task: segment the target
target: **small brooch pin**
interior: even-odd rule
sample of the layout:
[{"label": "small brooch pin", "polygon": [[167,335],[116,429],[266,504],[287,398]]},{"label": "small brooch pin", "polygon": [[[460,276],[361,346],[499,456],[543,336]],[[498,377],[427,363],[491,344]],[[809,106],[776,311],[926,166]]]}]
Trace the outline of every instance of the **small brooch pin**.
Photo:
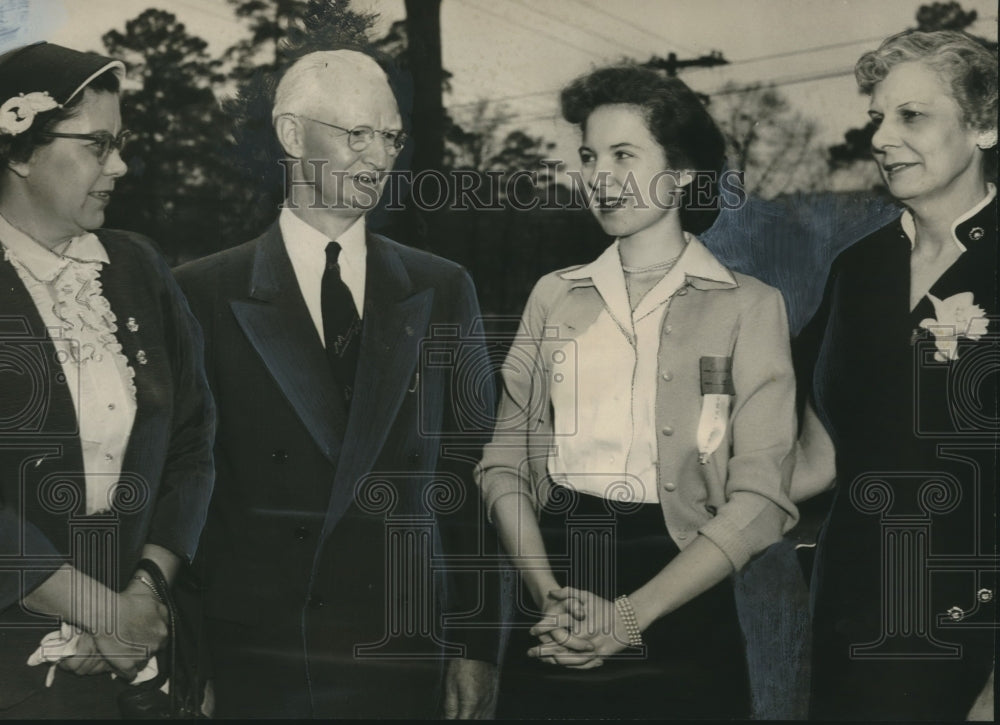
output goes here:
[{"label": "small brooch pin", "polygon": [[126,322],[126,326],[129,331],[134,333],[139,330],[139,326],[134,317],[129,317]]},{"label": "small brooch pin", "polygon": [[141,365],[146,365],[148,361],[147,356],[144,350],[139,350],[136,354],[136,358],[137,362]]}]

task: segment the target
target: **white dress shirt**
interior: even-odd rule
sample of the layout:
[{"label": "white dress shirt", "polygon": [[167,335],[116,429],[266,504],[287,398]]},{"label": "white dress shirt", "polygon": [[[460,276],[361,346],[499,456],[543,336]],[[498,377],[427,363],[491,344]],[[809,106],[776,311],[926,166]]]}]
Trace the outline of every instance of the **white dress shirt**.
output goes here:
[{"label": "white dress shirt", "polygon": [[85,513],[89,515],[110,509],[111,495],[120,477],[122,463],[137,409],[134,373],[115,336],[117,319],[102,291],[100,273],[102,266],[110,263],[106,250],[94,234],[86,234],[73,238],[60,256],[16,229],[0,215],[0,235],[5,257],[11,263],[30,294],[54,344],[75,408],[83,458],[86,494]]},{"label": "white dress shirt", "polygon": [[706,252],[694,237],[686,234],[688,244],[675,265],[643,296],[633,311],[629,299],[617,241],[592,263],[562,274],[568,278],[591,278],[606,306],[591,326],[574,337],[575,363],[559,374],[573,378],[551,387],[557,445],[550,452],[547,471],[555,482],[589,493],[616,500],[658,503],[656,417],[658,358],[660,345],[685,344],[683,340],[674,340],[663,321],[671,298],[685,286],[686,273],[712,268],[702,262]]},{"label": "white dress shirt", "polygon": [[339,262],[342,279],[352,295],[359,317],[363,319],[366,265],[366,227],[363,215],[335,240],[331,240],[324,234],[301,219],[287,207],[281,210],[279,218],[279,227],[301,292],[320,339],[325,346],[321,304],[321,284],[326,265],[326,248],[330,241],[337,241],[341,247]]}]

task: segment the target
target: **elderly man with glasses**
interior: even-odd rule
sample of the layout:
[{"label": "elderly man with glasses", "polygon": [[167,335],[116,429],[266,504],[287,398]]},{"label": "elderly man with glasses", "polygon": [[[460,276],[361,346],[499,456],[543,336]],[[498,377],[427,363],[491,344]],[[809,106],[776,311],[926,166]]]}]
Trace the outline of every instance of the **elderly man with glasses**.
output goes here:
[{"label": "elderly man with glasses", "polygon": [[472,336],[479,310],[472,280],[461,266],[369,232],[364,215],[374,206],[406,140],[401,114],[387,74],[367,53],[346,49],[309,53],[280,76],[271,115],[274,132],[286,158],[286,198],[277,221],[255,241],[182,266],[176,275],[205,331],[208,374],[219,407],[216,492],[196,563],[202,571],[217,717],[481,717],[489,714],[495,685],[499,635],[496,626],[469,626],[470,614],[498,609],[481,595],[482,571],[455,571],[456,561],[473,562],[485,533],[479,530],[480,505],[471,474],[494,413],[492,382],[464,398],[460,368],[490,370],[484,343]]}]

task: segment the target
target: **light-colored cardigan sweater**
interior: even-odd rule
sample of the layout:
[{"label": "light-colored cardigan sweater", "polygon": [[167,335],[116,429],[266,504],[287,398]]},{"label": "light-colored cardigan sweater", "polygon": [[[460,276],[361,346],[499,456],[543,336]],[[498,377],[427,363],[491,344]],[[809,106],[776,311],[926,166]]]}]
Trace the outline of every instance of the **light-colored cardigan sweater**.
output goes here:
[{"label": "light-colored cardigan sweater", "polygon": [[[669,300],[662,328],[671,327],[669,338],[660,333],[656,403],[658,470],[657,488],[666,526],[679,548],[684,549],[700,534],[717,544],[738,571],[753,556],[779,540],[797,521],[797,510],[788,495],[796,433],[795,390],[785,306],[779,291],[749,276],[728,271],[695,239],[687,252],[697,255],[696,269],[686,275],[685,282]],[[547,499],[553,485],[545,470],[551,446],[559,446],[553,428],[550,386],[561,378],[557,369],[567,358],[551,354],[588,328],[605,305],[592,280],[575,267],[546,275],[534,286],[503,370],[503,391],[493,440],[486,447],[476,476],[490,517],[500,496],[526,495],[537,514]],[[704,463],[700,462],[696,436],[703,403],[701,367],[702,357],[731,358],[733,392],[723,441]]]}]

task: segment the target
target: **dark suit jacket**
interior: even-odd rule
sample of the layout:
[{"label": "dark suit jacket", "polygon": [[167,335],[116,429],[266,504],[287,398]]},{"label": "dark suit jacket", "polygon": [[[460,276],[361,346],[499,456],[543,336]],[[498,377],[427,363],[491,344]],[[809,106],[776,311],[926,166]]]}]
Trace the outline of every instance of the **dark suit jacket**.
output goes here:
[{"label": "dark suit jacket", "polygon": [[[470,277],[459,265],[369,234],[362,338],[353,399],[348,415],[337,392],[321,341],[308,313],[276,222],[259,239],[178,268],[176,275],[205,331],[208,375],[219,407],[219,433],[216,446],[217,486],[199,554],[208,616],[217,630],[271,652],[246,676],[251,679],[265,669],[276,677],[292,672],[283,690],[309,689],[305,704],[289,705],[283,714],[346,714],[338,705],[323,706],[321,690],[367,662],[355,647],[383,643],[367,651],[390,655],[415,649],[439,661],[441,653],[496,661],[496,629],[440,631],[444,608],[468,611],[481,606],[477,575],[428,574],[430,552],[396,548],[406,527],[422,529],[435,554],[475,554],[480,540],[482,513],[471,473],[492,420],[494,390],[482,340],[468,337],[480,311]],[[254,656],[220,635],[215,646],[215,664],[223,678]],[[363,715],[384,714],[383,703],[368,702],[352,712]],[[456,367],[483,373],[477,381],[455,375]],[[448,438],[459,444],[453,455],[442,455],[442,441]],[[421,616],[433,625],[434,636],[421,636]],[[248,684],[239,695],[242,701],[261,695]],[[255,640],[263,626],[273,630],[267,642]],[[327,666],[343,668],[318,675]]]},{"label": "dark suit jacket", "polygon": [[[206,515],[213,482],[212,445],[215,414],[204,372],[201,332],[165,263],[147,240],[127,232],[100,230],[97,234],[111,259],[101,272],[103,291],[118,319],[117,338],[134,370],[138,407],[125,455],[113,514],[106,517],[84,516],[85,484],[76,412],[52,342],[30,295],[10,263],[0,259],[0,637],[0,706],[20,696],[13,693],[27,672],[25,661],[43,634],[59,625],[52,618],[29,615],[16,603],[67,561],[115,589],[124,589],[145,543],[157,544],[188,560],[193,556]],[[30,682],[41,688],[45,667],[31,668]]]}]

